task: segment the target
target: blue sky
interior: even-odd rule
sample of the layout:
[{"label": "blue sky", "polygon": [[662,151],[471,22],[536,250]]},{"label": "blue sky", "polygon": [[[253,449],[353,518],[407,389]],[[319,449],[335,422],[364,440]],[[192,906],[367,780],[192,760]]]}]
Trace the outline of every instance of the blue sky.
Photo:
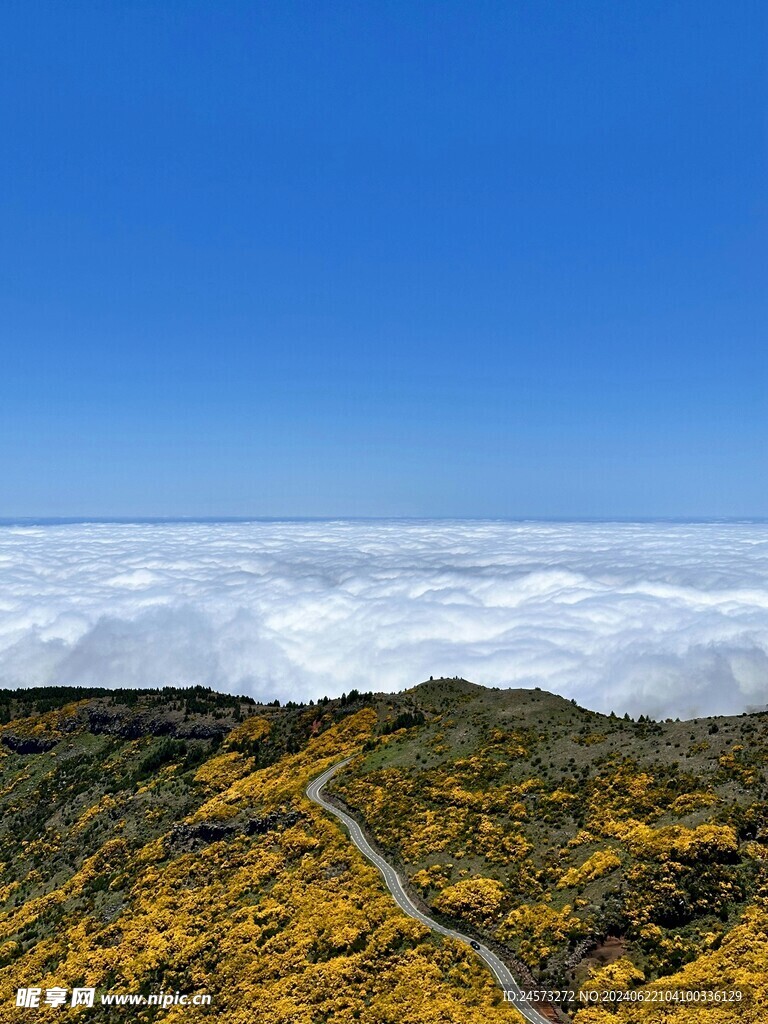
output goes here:
[{"label": "blue sky", "polygon": [[1,216],[0,275],[0,515],[117,515],[756,516],[768,514],[766,363],[767,8],[760,2],[401,3],[59,2],[5,4],[0,19]]}]

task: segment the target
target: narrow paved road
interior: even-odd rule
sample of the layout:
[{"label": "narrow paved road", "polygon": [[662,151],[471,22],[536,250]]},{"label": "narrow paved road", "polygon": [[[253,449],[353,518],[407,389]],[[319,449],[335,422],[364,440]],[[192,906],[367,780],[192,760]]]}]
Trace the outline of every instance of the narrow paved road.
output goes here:
[{"label": "narrow paved road", "polygon": [[[308,785],[306,792],[309,799],[341,820],[346,827],[353,842],[368,860],[378,869],[394,899],[403,911],[436,932],[470,945],[472,940],[464,934],[448,928],[421,912],[408,895],[400,878],[391,865],[372,848],[358,823],[350,816],[327,801],[322,794],[323,787],[335,773],[352,759],[347,758],[328,769]],[[485,961],[502,989],[520,994],[520,988],[507,967],[496,954],[480,943],[475,953]],[[550,1020],[542,1015],[533,1006],[521,1001],[510,1003],[530,1024],[551,1024]]]}]

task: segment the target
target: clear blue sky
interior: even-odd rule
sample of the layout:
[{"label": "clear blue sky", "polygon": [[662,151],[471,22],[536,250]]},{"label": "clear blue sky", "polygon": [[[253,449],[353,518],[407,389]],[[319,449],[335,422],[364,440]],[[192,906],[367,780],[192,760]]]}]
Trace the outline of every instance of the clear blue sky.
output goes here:
[{"label": "clear blue sky", "polygon": [[0,17],[1,242],[0,515],[287,514],[545,516],[768,515],[767,282],[767,5],[760,0],[597,2],[226,2],[35,2],[4,3]]}]

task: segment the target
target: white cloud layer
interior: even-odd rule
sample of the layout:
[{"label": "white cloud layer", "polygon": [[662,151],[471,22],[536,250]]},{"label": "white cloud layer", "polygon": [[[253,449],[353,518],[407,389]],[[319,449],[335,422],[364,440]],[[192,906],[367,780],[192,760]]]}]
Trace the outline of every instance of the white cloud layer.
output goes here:
[{"label": "white cloud layer", "polygon": [[491,686],[542,686],[598,710],[662,716],[735,713],[768,703],[768,525],[572,524],[379,521],[375,522],[40,526],[0,528],[0,687],[57,683],[116,686],[198,683],[266,699],[306,699],[358,689],[398,690],[432,675],[460,675]]}]

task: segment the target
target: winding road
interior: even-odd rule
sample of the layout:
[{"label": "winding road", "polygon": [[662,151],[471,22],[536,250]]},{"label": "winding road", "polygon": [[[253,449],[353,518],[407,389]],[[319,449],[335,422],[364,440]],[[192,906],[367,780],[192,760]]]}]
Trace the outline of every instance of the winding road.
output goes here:
[{"label": "winding road", "polygon": [[[307,797],[326,811],[340,819],[348,831],[353,842],[365,857],[376,867],[383,877],[387,887],[398,905],[407,915],[419,921],[434,931],[471,946],[473,941],[466,935],[448,928],[421,912],[408,895],[399,876],[391,865],[372,848],[359,825],[352,817],[330,803],[322,796],[322,790],[331,777],[352,759],[347,758],[328,769],[309,784],[306,791]],[[521,989],[507,967],[498,956],[483,944],[477,943],[472,948],[487,965],[503,990],[521,996]],[[530,1024],[551,1024],[551,1020],[540,1013],[526,1001],[509,1002]]]}]

